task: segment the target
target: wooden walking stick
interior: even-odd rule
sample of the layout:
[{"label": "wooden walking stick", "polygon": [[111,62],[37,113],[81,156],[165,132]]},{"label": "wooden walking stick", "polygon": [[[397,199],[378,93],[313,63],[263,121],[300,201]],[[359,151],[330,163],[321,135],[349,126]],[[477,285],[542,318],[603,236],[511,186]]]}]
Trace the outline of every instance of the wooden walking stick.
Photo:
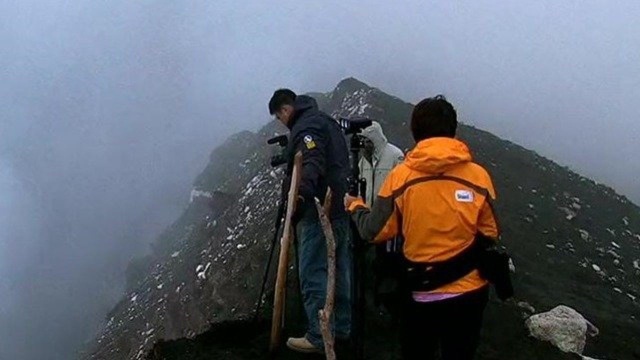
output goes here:
[{"label": "wooden walking stick", "polygon": [[315,200],[317,209],[324,234],[326,239],[327,253],[327,283],[326,298],[324,308],[320,309],[318,313],[321,331],[324,343],[326,358],[328,360],[336,360],[334,348],[334,338],[331,332],[330,325],[330,320],[333,313],[335,294],[336,268],[335,249],[336,247],[334,235],[329,218],[332,198],[332,194],[330,189],[328,189],[323,207],[317,197]]},{"label": "wooden walking stick", "polygon": [[270,344],[270,352],[274,352],[279,347],[284,315],[287,275],[289,259],[289,250],[293,235],[292,217],[295,211],[298,195],[298,190],[301,176],[302,156],[301,151],[295,154],[290,187],[288,192],[286,214],[283,235],[281,242],[275,289],[272,320],[272,324]]}]

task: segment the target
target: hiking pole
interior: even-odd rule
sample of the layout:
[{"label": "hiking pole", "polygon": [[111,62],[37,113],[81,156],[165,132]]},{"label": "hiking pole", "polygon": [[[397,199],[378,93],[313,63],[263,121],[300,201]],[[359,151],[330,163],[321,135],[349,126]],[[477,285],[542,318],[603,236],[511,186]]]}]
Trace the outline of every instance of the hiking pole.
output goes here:
[{"label": "hiking pole", "polygon": [[294,158],[293,168],[291,178],[291,184],[288,191],[284,230],[281,242],[274,295],[271,336],[270,341],[270,352],[273,353],[279,346],[284,317],[285,297],[288,266],[289,258],[289,249],[292,241],[294,230],[292,224],[292,219],[296,208],[296,204],[298,196],[298,189],[301,177],[302,157],[301,152],[297,152]]},{"label": "hiking pole", "polygon": [[326,241],[327,253],[327,276],[326,297],[324,307],[318,311],[318,314],[322,337],[324,342],[324,347],[327,360],[336,360],[336,356],[334,346],[334,338],[330,328],[330,320],[333,314],[334,308],[336,280],[336,243],[329,217],[331,207],[332,195],[330,187],[326,194],[323,207],[317,197],[315,200],[317,210]]}]

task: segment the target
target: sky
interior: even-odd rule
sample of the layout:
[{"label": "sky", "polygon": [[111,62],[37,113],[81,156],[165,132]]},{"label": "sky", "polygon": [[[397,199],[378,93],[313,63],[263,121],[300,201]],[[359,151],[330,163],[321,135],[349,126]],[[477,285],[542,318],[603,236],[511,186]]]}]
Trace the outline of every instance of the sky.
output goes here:
[{"label": "sky", "polygon": [[0,359],[66,359],[97,331],[105,315],[123,293],[123,272],[130,258],[144,254],[153,238],[177,217],[186,204],[193,179],[201,171],[214,147],[235,131],[257,129],[269,120],[265,104],[275,88],[290,87],[297,91],[330,91],[341,79],[352,76],[412,103],[441,92],[454,103],[462,120],[520,144],[611,187],[640,204],[640,106],[640,3],[636,1],[395,1],[277,1],[98,1],[6,0],[0,3]]}]

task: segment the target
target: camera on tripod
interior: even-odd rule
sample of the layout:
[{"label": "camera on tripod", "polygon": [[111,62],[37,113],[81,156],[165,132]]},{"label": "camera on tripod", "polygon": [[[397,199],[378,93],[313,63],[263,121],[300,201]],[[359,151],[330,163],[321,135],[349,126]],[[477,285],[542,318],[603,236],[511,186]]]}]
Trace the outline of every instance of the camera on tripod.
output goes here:
[{"label": "camera on tripod", "polygon": [[366,187],[367,185],[365,179],[360,176],[359,164],[360,150],[364,148],[364,138],[359,133],[364,129],[373,124],[373,120],[366,118],[345,118],[341,117],[338,121],[345,135],[351,135],[350,141],[351,163],[351,175],[349,178],[349,194],[353,196],[364,195],[366,192]]},{"label": "camera on tripod", "polygon": [[271,157],[270,165],[274,168],[287,163],[287,159],[284,153],[288,144],[288,137],[285,135],[280,135],[267,140],[267,144],[272,145],[276,144],[280,146],[281,149],[279,154],[275,155]]}]

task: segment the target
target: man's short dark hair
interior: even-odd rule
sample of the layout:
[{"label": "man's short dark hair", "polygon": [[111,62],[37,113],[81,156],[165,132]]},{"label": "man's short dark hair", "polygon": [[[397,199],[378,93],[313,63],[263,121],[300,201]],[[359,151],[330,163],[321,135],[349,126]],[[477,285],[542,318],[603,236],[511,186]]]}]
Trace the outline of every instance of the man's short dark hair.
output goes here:
[{"label": "man's short dark hair", "polygon": [[425,99],[421,101],[414,107],[411,119],[411,129],[415,142],[434,137],[455,137],[457,126],[457,116],[456,111],[451,103],[450,104],[442,94],[437,96]]},{"label": "man's short dark hair", "polygon": [[285,105],[289,105],[293,106],[297,96],[292,90],[288,89],[279,89],[274,92],[272,97],[269,102],[269,109],[270,115],[274,115],[278,111]]}]

